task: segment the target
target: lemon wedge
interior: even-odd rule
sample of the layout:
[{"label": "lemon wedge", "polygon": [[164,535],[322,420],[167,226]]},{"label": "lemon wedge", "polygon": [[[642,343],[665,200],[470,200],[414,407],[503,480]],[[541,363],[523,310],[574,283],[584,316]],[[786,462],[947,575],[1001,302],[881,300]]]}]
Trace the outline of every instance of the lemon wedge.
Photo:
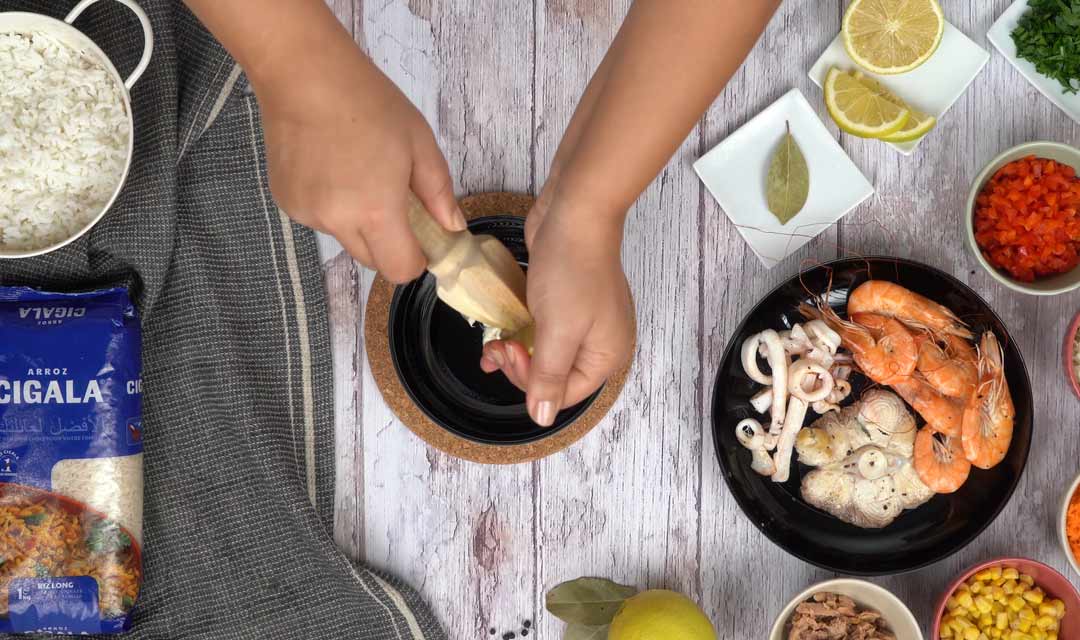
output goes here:
[{"label": "lemon wedge", "polygon": [[852,75],[863,84],[899,106],[909,109],[911,114],[907,122],[902,129],[897,132],[881,138],[884,141],[897,143],[914,141],[924,136],[936,126],[937,121],[935,117],[913,108],[900,98],[884,87],[881,83],[859,71],[855,71]]},{"label": "lemon wedge", "polygon": [[928,60],[938,48],[943,37],[945,22],[943,12],[937,0],[852,0],[843,18],[841,34],[845,47],[852,60],[865,69],[878,74],[898,74],[913,70]]},{"label": "lemon wedge", "polygon": [[907,108],[896,104],[851,75],[834,67],[829,72],[824,84],[824,90],[826,106],[832,118],[843,131],[855,136],[880,139],[901,131],[910,119],[911,111]]}]

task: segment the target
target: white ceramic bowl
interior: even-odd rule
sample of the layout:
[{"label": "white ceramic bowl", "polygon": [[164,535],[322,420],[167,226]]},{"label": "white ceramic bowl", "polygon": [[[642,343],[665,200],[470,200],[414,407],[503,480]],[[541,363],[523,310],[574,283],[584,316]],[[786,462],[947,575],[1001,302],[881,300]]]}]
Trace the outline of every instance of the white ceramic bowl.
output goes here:
[{"label": "white ceramic bowl", "polygon": [[797,606],[819,592],[829,592],[849,597],[862,607],[878,611],[889,625],[892,632],[898,638],[906,640],[923,640],[924,636],[915,617],[904,603],[889,591],[873,583],[861,580],[841,578],[826,581],[813,585],[792,599],[777,618],[769,635],[769,640],[786,640],[786,627]]},{"label": "white ceramic bowl", "polygon": [[1080,176],[1080,150],[1068,145],[1054,142],[1040,141],[1023,144],[1003,152],[988,164],[975,179],[971,187],[965,209],[965,229],[969,246],[978,261],[987,272],[1004,285],[1016,291],[1033,295],[1055,295],[1072,291],[1080,287],[1080,266],[1069,272],[1052,277],[1039,279],[1032,283],[1019,282],[992,266],[986,259],[976,242],[974,228],[974,213],[976,199],[992,176],[1002,167],[1010,162],[1032,155],[1053,160],[1072,166]]},{"label": "white ceramic bowl", "polygon": [[1069,545],[1066,533],[1066,517],[1069,504],[1073,495],[1080,487],[1080,474],[1072,482],[1062,498],[1057,525],[1059,541],[1073,571],[1080,575],[1080,563],[1073,553]]},{"label": "white ceramic bowl", "polygon": [[5,250],[0,247],[0,258],[24,258],[48,253],[71,243],[86,233],[101,220],[113,204],[124,184],[132,163],[134,139],[134,125],[130,101],[130,89],[146,70],[152,55],[153,39],[152,29],[147,14],[132,0],[115,0],[134,12],[138,18],[144,34],[144,48],[139,62],[126,80],[122,79],[115,67],[103,51],[88,37],[71,24],[89,7],[100,0],[81,0],[62,21],[41,14],[25,12],[0,12],[0,32],[15,32],[22,33],[39,32],[46,33],[67,45],[99,61],[118,84],[125,88],[121,92],[127,117],[128,139],[127,158],[121,178],[111,197],[91,221],[75,234],[57,243],[36,250]]}]

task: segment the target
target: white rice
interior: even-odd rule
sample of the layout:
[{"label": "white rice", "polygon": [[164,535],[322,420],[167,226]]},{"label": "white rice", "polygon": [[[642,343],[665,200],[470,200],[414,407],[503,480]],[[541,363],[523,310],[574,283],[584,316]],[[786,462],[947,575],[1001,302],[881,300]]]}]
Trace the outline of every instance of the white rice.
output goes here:
[{"label": "white rice", "polygon": [[60,242],[80,232],[102,210],[120,183],[127,157],[129,126],[120,86],[97,58],[77,51],[47,34],[0,33],[0,250],[35,250]]},{"label": "white rice", "polygon": [[74,499],[104,514],[127,529],[141,545],[143,512],[143,454],[127,456],[61,460],[54,465],[51,472],[52,491]]}]

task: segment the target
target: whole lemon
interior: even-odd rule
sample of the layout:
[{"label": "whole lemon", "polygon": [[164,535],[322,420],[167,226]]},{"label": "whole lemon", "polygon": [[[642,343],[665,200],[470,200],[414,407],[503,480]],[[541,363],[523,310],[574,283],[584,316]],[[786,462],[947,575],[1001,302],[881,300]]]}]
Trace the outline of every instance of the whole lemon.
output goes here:
[{"label": "whole lemon", "polygon": [[649,590],[633,596],[624,602],[614,618],[609,631],[609,640],[716,640],[716,633],[710,621],[694,601],[679,593],[666,590]]}]

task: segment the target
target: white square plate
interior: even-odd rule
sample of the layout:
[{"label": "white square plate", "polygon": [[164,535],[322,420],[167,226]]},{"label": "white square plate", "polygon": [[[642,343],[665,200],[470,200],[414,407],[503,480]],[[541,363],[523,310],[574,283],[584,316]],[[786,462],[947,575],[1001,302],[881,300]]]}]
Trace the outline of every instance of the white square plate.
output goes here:
[{"label": "white square plate", "polygon": [[1017,50],[1011,34],[1028,8],[1028,0],[1017,0],[997,20],[988,33],[988,39],[1015,68],[1036,88],[1075,121],[1080,123],[1080,94],[1067,94],[1063,92],[1060,83],[1039,73],[1031,62],[1017,58]]},{"label": "white square plate", "polygon": [[[793,89],[696,161],[693,168],[766,268],[771,268],[806,244],[875,192],[872,185],[852,162],[798,89]],[[786,131],[786,123],[790,123],[792,134],[806,158],[810,173],[809,198],[802,210],[784,226],[767,208],[765,188],[769,164]]]},{"label": "white square plate", "polygon": [[[972,41],[947,21],[942,40],[937,51],[925,63],[908,73],[884,76],[863,72],[873,77],[916,109],[934,116],[940,121],[944,115],[965,91],[989,60],[989,53]],[[809,71],[809,77],[820,89],[828,72],[835,65],[846,71],[858,68],[848,55],[839,34]],[[910,155],[920,143],[921,139],[904,143],[887,143],[905,155]],[[933,136],[933,131],[926,135]]]}]

